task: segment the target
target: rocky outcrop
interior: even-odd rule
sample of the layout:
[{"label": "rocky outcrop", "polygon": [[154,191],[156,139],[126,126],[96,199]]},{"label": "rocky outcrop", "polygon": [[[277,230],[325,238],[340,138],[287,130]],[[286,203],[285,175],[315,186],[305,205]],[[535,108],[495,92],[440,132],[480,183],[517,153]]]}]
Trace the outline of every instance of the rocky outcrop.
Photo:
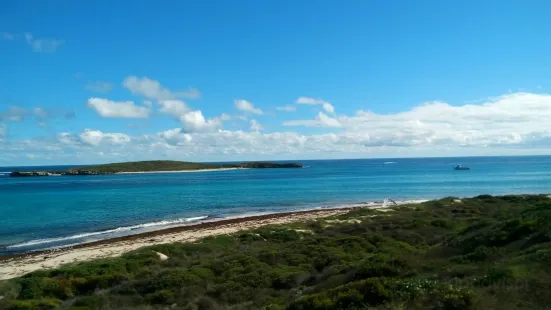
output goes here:
[{"label": "rocky outcrop", "polygon": [[22,172],[18,171],[9,173],[11,177],[33,177],[46,176],[67,175],[75,176],[80,175],[89,175],[108,174],[106,173],[100,173],[92,171],[84,170],[72,169],[68,169],[70,170],[60,172],[42,171],[28,171]]},{"label": "rocky outcrop", "polygon": [[48,172],[38,171],[32,171],[30,172],[14,172],[10,173],[10,176],[13,177],[31,177],[44,176],[48,176],[52,174]]}]

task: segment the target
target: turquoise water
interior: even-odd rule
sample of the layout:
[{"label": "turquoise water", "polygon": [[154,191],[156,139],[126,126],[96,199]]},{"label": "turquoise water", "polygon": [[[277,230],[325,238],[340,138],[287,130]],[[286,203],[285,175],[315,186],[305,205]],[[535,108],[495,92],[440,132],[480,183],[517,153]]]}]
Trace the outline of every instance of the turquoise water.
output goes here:
[{"label": "turquoise water", "polygon": [[[449,196],[467,197],[482,194],[551,193],[551,156],[522,157],[435,158],[301,161],[306,167],[302,169],[259,169],[187,173],[135,174],[96,176],[65,176],[34,178],[9,178],[6,173],[22,168],[0,168],[0,253],[18,252],[89,241],[151,230],[203,220],[243,215],[335,206],[382,200],[387,197],[397,200],[431,199]],[[471,167],[471,171],[453,171],[452,166],[458,163]],[[34,168],[35,169],[60,169],[65,167]]]}]

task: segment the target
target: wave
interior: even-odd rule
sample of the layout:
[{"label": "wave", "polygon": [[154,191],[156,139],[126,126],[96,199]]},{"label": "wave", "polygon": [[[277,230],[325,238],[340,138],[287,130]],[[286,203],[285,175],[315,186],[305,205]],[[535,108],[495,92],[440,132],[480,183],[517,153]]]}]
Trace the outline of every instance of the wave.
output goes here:
[{"label": "wave", "polygon": [[212,221],[216,221],[224,219],[234,219],[273,214],[284,212],[293,212],[324,209],[335,209],[346,208],[365,207],[374,209],[387,207],[392,205],[415,204],[425,202],[428,200],[397,200],[392,203],[387,199],[380,201],[373,201],[356,203],[340,204],[330,204],[319,206],[310,206],[302,208],[288,209],[272,212],[265,210],[259,210],[256,212],[246,212],[234,215],[224,214],[215,214],[170,220],[166,220],[141,224],[94,232],[82,233],[63,237],[39,239],[29,241],[6,246],[2,249],[16,249],[28,247],[42,248],[42,249],[54,246],[49,244],[61,243],[63,247],[73,244],[77,244],[85,242],[84,238],[97,237],[86,241],[93,241],[111,238],[114,236],[101,236],[103,235],[124,233],[135,230],[154,227],[158,229],[201,221],[203,220]]},{"label": "wave", "polygon": [[396,164],[397,162],[390,161],[389,162],[385,162],[382,164],[386,165],[391,164]]},{"label": "wave", "polygon": [[106,234],[118,233],[123,232],[135,230],[143,228],[148,228],[158,226],[170,226],[200,221],[208,218],[211,216],[201,216],[185,218],[181,218],[173,220],[166,220],[135,225],[122,227],[101,231],[77,234],[65,237],[51,238],[33,240],[12,245],[7,246],[4,248],[9,249],[20,248],[24,247],[35,246],[43,244],[54,243],[84,238]]}]

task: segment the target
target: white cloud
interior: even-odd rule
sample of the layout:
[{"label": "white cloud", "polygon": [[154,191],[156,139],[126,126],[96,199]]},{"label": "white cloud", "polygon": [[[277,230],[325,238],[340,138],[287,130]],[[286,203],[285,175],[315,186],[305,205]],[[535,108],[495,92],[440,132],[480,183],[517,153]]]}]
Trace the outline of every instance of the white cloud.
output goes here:
[{"label": "white cloud", "polygon": [[81,146],[90,147],[96,147],[100,146],[111,147],[122,147],[130,143],[132,139],[129,135],[122,133],[105,133],[99,130],[86,129],[78,135],[66,132],[59,133],[57,137],[57,141],[62,145],[77,148]]},{"label": "white cloud", "polygon": [[129,76],[123,80],[123,86],[128,89],[134,94],[140,95],[150,99],[159,101],[170,100],[180,98],[198,98],[201,96],[200,92],[196,89],[190,88],[186,91],[178,91],[174,92],[162,86],[158,81],[150,79],[146,77]]},{"label": "white cloud", "polygon": [[99,115],[103,117],[114,118],[148,118],[151,110],[146,107],[137,106],[131,101],[117,102],[106,99],[98,98],[89,98],[88,101],[88,106],[96,111]]},{"label": "white cloud", "polygon": [[221,128],[222,124],[221,119],[217,118],[206,120],[202,114],[202,112],[198,110],[192,111],[186,113],[180,117],[180,121],[182,122],[183,128],[187,133],[194,132],[210,132],[215,131]]},{"label": "white cloud", "polygon": [[25,39],[28,44],[32,47],[35,52],[41,52],[52,53],[56,51],[64,42],[62,40],[50,39],[38,39],[34,37],[31,33],[25,33]]},{"label": "white cloud", "polygon": [[65,145],[74,145],[80,143],[80,141],[72,134],[67,132],[63,132],[59,134],[57,138],[59,142]]},{"label": "white cloud", "polygon": [[178,128],[168,130],[158,133],[158,136],[169,144],[172,145],[185,145],[191,142],[193,139],[191,134],[182,132],[182,129]]},{"label": "white cloud", "polygon": [[317,105],[321,105],[326,112],[330,113],[334,113],[334,109],[333,105],[328,102],[323,100],[324,99],[317,99],[309,97],[299,97],[296,101],[297,104]]},{"label": "white cloud", "polygon": [[253,104],[246,100],[240,99],[234,101],[234,104],[237,109],[241,111],[248,112],[255,114],[263,114],[263,112],[261,109],[257,108],[255,108]]},{"label": "white cloud", "polygon": [[80,140],[85,144],[93,146],[97,146],[103,143],[113,145],[120,145],[125,144],[130,142],[131,140],[130,136],[122,133],[104,133],[98,130],[93,130],[87,129],[79,135]]},{"label": "white cloud", "polygon": [[90,81],[86,84],[85,89],[92,92],[103,93],[107,93],[111,91],[113,87],[114,86],[110,83],[102,81]]},{"label": "white cloud", "polygon": [[61,133],[55,142],[7,140],[0,144],[0,158],[23,157],[25,153],[45,154],[43,158],[68,158],[72,160],[83,156],[98,159],[98,152],[103,152],[101,161],[139,160],[163,158],[199,160],[241,160],[259,158],[342,158],[351,155],[372,157],[433,156],[517,154],[548,154],[551,144],[551,95],[523,93],[515,93],[489,99],[482,103],[453,106],[444,102],[429,102],[400,113],[382,114],[369,111],[359,111],[352,115],[329,116],[321,111],[314,120],[290,121],[285,125],[324,127],[324,133],[316,134],[292,131],[265,133],[258,130],[257,122],[250,121],[251,130],[223,130],[222,125],[225,115],[206,120],[201,111],[188,111],[181,116],[182,128],[172,129],[147,135],[129,136],[123,133],[104,133],[98,130],[88,130],[81,133]]},{"label": "white cloud", "polygon": [[282,106],[276,107],[276,110],[281,111],[288,112],[292,112],[296,111],[296,107],[289,105],[285,105],[287,106]]},{"label": "white cloud", "polygon": [[172,115],[178,117],[182,116],[183,115],[189,111],[189,109],[186,103],[180,100],[165,100],[158,103],[163,107],[161,107],[160,112]]},{"label": "white cloud", "polygon": [[3,32],[2,34],[2,38],[5,40],[13,40],[15,37],[15,35],[7,32]]},{"label": "white cloud", "polygon": [[287,121],[282,124],[285,126],[295,126],[316,127],[333,127],[337,128],[342,126],[339,120],[331,117],[327,115],[320,111],[314,120],[301,120]]},{"label": "white cloud", "polygon": [[225,113],[222,113],[219,117],[220,120],[223,121],[231,120],[232,118],[231,116]]},{"label": "white cloud", "polygon": [[337,122],[348,134],[348,138],[361,136],[372,143],[376,142],[381,145],[410,146],[443,146],[480,147],[535,144],[539,141],[546,141],[551,135],[551,95],[523,93],[514,93],[490,99],[480,104],[469,104],[458,106],[453,106],[444,102],[428,102],[404,112],[393,114],[379,114],[369,111],[359,111],[353,116],[340,116],[334,119],[324,117],[320,114],[315,120],[288,121],[283,125],[292,126],[327,127],[337,127]]},{"label": "white cloud", "polygon": [[255,120],[254,119],[250,121],[250,129],[253,131],[261,131],[265,128],[262,125]]}]

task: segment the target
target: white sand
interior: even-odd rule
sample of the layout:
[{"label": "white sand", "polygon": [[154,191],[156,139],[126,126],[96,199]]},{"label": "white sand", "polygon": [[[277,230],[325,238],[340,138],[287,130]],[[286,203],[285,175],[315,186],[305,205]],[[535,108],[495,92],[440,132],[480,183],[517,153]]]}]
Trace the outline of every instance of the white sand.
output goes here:
[{"label": "white sand", "polygon": [[131,172],[119,172],[114,174],[139,174],[160,173],[182,173],[203,172],[223,171],[236,170],[240,170],[249,169],[247,168],[218,168],[214,169],[206,169],[188,170],[168,171],[151,171]]},{"label": "white sand", "polygon": [[14,278],[36,270],[43,269],[54,268],[64,264],[84,261],[94,259],[120,256],[124,253],[138,249],[145,246],[178,242],[192,242],[205,237],[215,235],[230,234],[241,230],[257,228],[261,226],[273,224],[284,224],[297,221],[304,221],[347,213],[349,209],[333,209],[331,210],[322,210],[310,213],[296,213],[276,218],[272,218],[261,220],[252,220],[239,223],[232,223],[209,228],[198,228],[194,230],[184,231],[155,236],[150,236],[132,240],[118,241],[111,243],[75,249],[68,248],[58,252],[54,252],[46,254],[30,255],[24,257],[16,258],[4,261],[0,261],[0,280]]}]

